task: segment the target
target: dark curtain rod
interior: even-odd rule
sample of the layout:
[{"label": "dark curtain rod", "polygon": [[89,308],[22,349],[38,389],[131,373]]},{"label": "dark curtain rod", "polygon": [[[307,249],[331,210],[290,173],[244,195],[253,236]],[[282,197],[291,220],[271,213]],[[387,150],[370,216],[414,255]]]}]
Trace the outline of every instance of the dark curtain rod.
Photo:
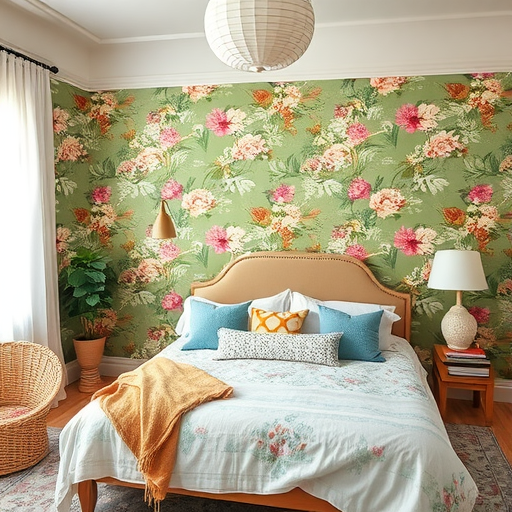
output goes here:
[{"label": "dark curtain rod", "polygon": [[0,45],[0,51],[4,51],[31,62],[48,70],[54,74],[57,74],[59,71],[57,67],[46,64],[29,57],[14,50],[10,48]]}]

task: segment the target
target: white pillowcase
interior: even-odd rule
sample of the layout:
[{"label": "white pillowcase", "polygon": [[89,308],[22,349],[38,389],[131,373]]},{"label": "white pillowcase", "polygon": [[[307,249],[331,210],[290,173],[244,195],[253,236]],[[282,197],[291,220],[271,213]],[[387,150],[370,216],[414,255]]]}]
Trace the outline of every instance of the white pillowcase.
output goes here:
[{"label": "white pillowcase", "polygon": [[[289,311],[292,293],[290,289],[288,289],[273,296],[255,299],[250,303],[248,310],[248,322],[251,309],[253,307],[270,311],[274,311],[278,312]],[[175,328],[176,333],[181,336],[187,336],[190,331],[191,311],[190,302],[193,300],[209,303],[220,307],[233,304],[224,304],[215,302],[208,299],[196,296],[190,296],[184,301],[183,312],[178,321]]]},{"label": "white pillowcase", "polygon": [[301,333],[316,333],[320,332],[320,328],[319,311],[318,306],[320,305],[344,312],[352,316],[383,310],[384,312],[381,318],[379,329],[379,350],[387,350],[392,342],[391,333],[393,323],[400,320],[400,316],[394,313],[396,306],[342,301],[321,301],[317,299],[306,296],[298,292],[292,292],[291,305],[291,311],[295,311],[303,309],[309,309],[309,313],[303,323]]},{"label": "white pillowcase", "polygon": [[252,359],[275,360],[295,361],[319,364],[331,366],[339,366],[338,355],[338,349],[342,332],[319,334],[297,334],[275,333],[262,333],[223,328],[219,328],[218,333],[218,348],[213,359],[219,360],[232,359]]}]

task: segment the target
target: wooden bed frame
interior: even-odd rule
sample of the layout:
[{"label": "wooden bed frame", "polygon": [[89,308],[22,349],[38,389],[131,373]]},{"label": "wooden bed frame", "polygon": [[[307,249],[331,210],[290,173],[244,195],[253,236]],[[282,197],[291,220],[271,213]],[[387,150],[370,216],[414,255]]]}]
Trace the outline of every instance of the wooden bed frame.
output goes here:
[{"label": "wooden bed frame", "polygon": [[[191,285],[191,294],[222,303],[237,303],[276,294],[288,288],[319,300],[335,300],[393,305],[401,320],[393,324],[393,333],[410,341],[411,321],[411,299],[409,294],[397,292],[382,285],[364,263],[350,256],[334,254],[290,252],[256,252],[239,257],[227,265],[214,279],[204,282],[196,282]],[[184,489],[168,488],[170,493],[278,507],[311,512],[339,512],[339,510],[324,500],[315,497],[297,488],[287,493],[266,495],[258,495],[242,493],[225,493],[219,494],[189,491]],[[103,478],[78,483],[78,493],[82,512],[94,512],[97,499],[97,482],[144,489],[144,485],[128,483],[111,478]]]}]

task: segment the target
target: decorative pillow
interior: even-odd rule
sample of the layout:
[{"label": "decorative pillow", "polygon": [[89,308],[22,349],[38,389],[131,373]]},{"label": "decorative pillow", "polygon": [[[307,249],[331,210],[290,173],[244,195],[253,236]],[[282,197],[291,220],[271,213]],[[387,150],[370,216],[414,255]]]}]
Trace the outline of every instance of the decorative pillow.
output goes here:
[{"label": "decorative pillow", "polygon": [[295,334],[300,332],[304,320],[308,314],[308,310],[293,312],[288,311],[282,312],[267,311],[262,309],[252,308],[250,319],[250,331],[261,333],[282,333]]},{"label": "decorative pillow", "polygon": [[309,313],[303,324],[301,331],[303,333],[311,333],[320,332],[320,323],[318,310],[318,306],[321,305],[344,312],[352,316],[383,310],[379,331],[379,346],[380,350],[388,350],[392,340],[391,330],[394,322],[398,321],[401,317],[394,313],[396,306],[342,301],[321,301],[304,295],[298,292],[292,292],[291,310],[309,309]]},{"label": "decorative pillow", "polygon": [[379,349],[379,328],[383,311],[381,310],[370,313],[352,316],[346,313],[320,305],[319,304],[320,333],[337,332],[343,332],[343,340],[340,342],[338,354],[339,359],[344,359],[380,362],[386,361]]},{"label": "decorative pillow", "polygon": [[289,289],[287,289],[282,292],[273,296],[268,297],[260,298],[253,300],[248,309],[249,316],[251,313],[252,308],[263,309],[269,311],[284,312],[290,310],[292,291]]},{"label": "decorative pillow", "polygon": [[249,302],[232,305],[217,306],[217,305],[200,301],[193,300],[190,302],[191,316],[190,331],[187,342],[183,345],[182,350],[208,349],[217,349],[218,345],[218,339],[217,332],[219,328],[224,327],[246,331],[248,326],[248,321],[247,310]]},{"label": "decorative pillow", "polygon": [[323,334],[291,334],[246,332],[223,328],[218,330],[219,343],[217,352],[214,358],[219,360],[228,359],[256,359],[297,361],[334,366],[338,366],[338,348],[342,332]]},{"label": "decorative pillow", "polygon": [[[248,315],[249,317],[251,305],[263,309],[275,311],[286,311],[290,309],[291,295],[291,290],[288,289],[275,295],[256,299],[251,302],[249,307]],[[212,301],[201,297],[194,296],[190,296],[184,301],[183,312],[178,321],[175,329],[177,334],[184,336],[188,336],[190,329],[190,317],[191,313],[190,308],[190,302],[194,300],[197,301],[204,302],[218,306],[230,305]]]}]

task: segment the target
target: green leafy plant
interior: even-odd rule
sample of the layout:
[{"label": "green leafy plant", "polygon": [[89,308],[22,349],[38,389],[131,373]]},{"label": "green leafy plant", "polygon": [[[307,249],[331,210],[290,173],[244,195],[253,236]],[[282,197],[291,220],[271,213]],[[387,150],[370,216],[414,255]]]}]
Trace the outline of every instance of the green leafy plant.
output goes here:
[{"label": "green leafy plant", "polygon": [[79,338],[88,340],[100,337],[95,331],[95,320],[98,316],[100,310],[109,308],[112,303],[112,285],[115,281],[115,274],[109,264],[110,259],[100,251],[82,247],[77,250],[75,256],[71,257],[69,265],[63,269],[60,275],[61,305],[69,317],[79,316],[84,333]]}]

